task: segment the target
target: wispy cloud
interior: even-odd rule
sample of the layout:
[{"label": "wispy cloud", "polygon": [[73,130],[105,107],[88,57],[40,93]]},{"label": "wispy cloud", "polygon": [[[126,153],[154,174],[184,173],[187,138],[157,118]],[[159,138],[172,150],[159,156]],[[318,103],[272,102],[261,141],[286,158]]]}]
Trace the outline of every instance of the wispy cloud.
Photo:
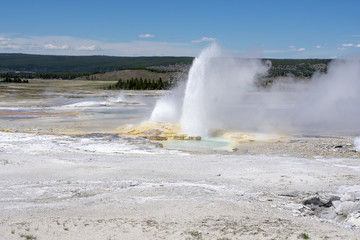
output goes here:
[{"label": "wispy cloud", "polygon": [[193,40],[190,42],[195,43],[207,42],[216,41],[216,38],[210,37],[202,37],[201,39],[197,40]]},{"label": "wispy cloud", "polygon": [[345,43],[341,45],[344,47],[351,47],[355,44],[351,43]]},{"label": "wispy cloud", "polygon": [[93,51],[97,48],[96,47],[95,45],[86,46],[82,45],[82,46],[76,48],[76,50],[85,51]]},{"label": "wispy cloud", "polygon": [[289,47],[290,51],[296,51],[301,52],[307,50],[304,48],[297,48],[293,45],[290,45]]},{"label": "wispy cloud", "polygon": [[5,50],[15,50],[20,48],[20,46],[15,44],[11,42],[11,39],[3,37],[0,36],[0,49]]},{"label": "wispy cloud", "polygon": [[67,49],[70,47],[67,45],[62,45],[60,46],[49,43],[50,44],[45,44],[44,47],[46,49],[51,49],[56,50]]},{"label": "wispy cloud", "polygon": [[169,42],[143,41],[121,42],[110,42],[88,39],[84,39],[67,36],[38,36],[9,38],[3,35],[4,36],[0,36],[0,50],[4,53],[10,53],[17,52],[21,53],[40,54],[71,55],[101,55],[124,56],[195,56],[199,54],[201,50],[201,46],[194,45],[189,43]]},{"label": "wispy cloud", "polygon": [[14,50],[21,49],[21,47],[17,45],[11,44],[7,44],[9,45],[2,45],[1,44],[0,49],[9,50]]},{"label": "wispy cloud", "polygon": [[137,37],[142,38],[153,38],[156,36],[152,34],[141,34]]},{"label": "wispy cloud", "polygon": [[3,45],[8,44],[10,39],[2,37],[0,37],[0,45]]},{"label": "wispy cloud", "polygon": [[[356,54],[360,49],[360,42],[352,44],[352,47],[345,47],[341,44],[333,45],[332,46],[327,43],[315,45],[315,44],[311,47],[303,46],[299,47],[295,45],[284,46],[284,48],[272,49],[264,49],[263,52],[265,58],[334,58],[334,56],[343,57],[353,53]],[[348,42],[351,43],[351,41]]]}]

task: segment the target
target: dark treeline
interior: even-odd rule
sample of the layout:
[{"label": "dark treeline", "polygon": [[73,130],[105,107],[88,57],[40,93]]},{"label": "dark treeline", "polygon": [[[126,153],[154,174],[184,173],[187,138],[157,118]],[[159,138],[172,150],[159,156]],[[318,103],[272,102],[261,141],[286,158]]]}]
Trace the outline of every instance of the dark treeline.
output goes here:
[{"label": "dark treeline", "polygon": [[272,78],[281,77],[291,76],[299,78],[309,78],[317,71],[321,72],[325,72],[325,70],[317,70],[312,68],[308,66],[301,66],[299,67],[295,67],[291,69],[285,68],[272,68],[269,70],[268,77]]},{"label": "dark treeline", "polygon": [[311,65],[316,64],[327,64],[332,60],[330,59],[263,59],[264,61],[269,60],[271,61],[272,65],[276,67],[277,66],[290,65],[309,64]]},{"label": "dark treeline", "polygon": [[271,67],[269,70],[268,77],[272,78],[279,77],[291,76],[301,78],[309,78],[316,72],[323,72],[321,73],[327,72],[327,66],[331,60],[329,59],[267,59],[271,61]]},{"label": "dark treeline", "polygon": [[23,80],[17,77],[13,78],[7,77],[3,80],[1,81],[0,82],[7,83],[29,83],[29,81],[27,80]]},{"label": "dark treeline", "polygon": [[135,90],[164,90],[169,89],[171,88],[173,84],[169,81],[165,81],[160,78],[158,80],[150,79],[134,78],[130,78],[132,79],[124,80],[120,79],[116,84],[109,85],[106,89],[114,89]]},{"label": "dark treeline", "polygon": [[[192,57],[170,57],[166,56],[162,57],[125,57],[103,56],[65,56],[43,55],[21,54],[10,54],[0,53],[0,72],[20,72],[65,73],[83,73],[106,72],[127,69],[140,69],[158,66],[167,66],[179,64],[182,65],[191,65],[194,58]],[[326,65],[332,60],[328,59],[262,59],[265,61],[271,61],[273,69],[284,68],[285,65],[288,68],[294,67],[299,68],[303,65],[307,66]],[[156,71],[163,72],[158,70],[152,70]]]},{"label": "dark treeline", "polygon": [[170,57],[165,56],[161,57],[126,57],[104,56],[65,56],[43,55],[21,54],[8,54],[0,53],[0,71],[5,72],[13,71],[14,72],[18,71],[25,72],[107,72],[126,69],[145,68],[153,66],[171,65],[180,63],[191,64],[194,58],[190,57]]},{"label": "dark treeline", "polygon": [[5,72],[1,73],[0,71],[0,78],[15,78],[36,79],[73,79],[84,76],[88,76],[92,74],[96,74],[97,73],[83,72]]},{"label": "dark treeline", "polygon": [[[72,79],[89,76],[96,73],[101,73],[119,70],[130,69],[146,69],[153,72],[161,73],[179,70],[170,70],[169,66],[190,66],[194,58],[192,57],[123,57],[101,56],[60,56],[42,55],[20,54],[8,54],[0,53],[0,78],[19,78],[30,79],[34,78],[51,79]],[[289,76],[289,75],[300,78],[310,78],[316,72],[326,72],[328,63],[332,60],[329,59],[263,59],[263,61],[271,61],[271,67],[268,76],[270,78]],[[166,68],[153,68],[156,66],[163,66]]]}]

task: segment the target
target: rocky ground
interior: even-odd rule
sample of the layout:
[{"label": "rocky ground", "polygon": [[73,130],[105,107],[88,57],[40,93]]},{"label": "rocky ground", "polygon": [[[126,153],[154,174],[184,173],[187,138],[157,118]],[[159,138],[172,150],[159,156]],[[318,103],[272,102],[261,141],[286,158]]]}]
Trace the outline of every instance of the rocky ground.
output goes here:
[{"label": "rocky ground", "polygon": [[344,137],[314,136],[284,136],[274,140],[268,141],[244,141],[238,144],[233,148],[234,152],[241,154],[261,154],[278,155],[308,158],[312,158],[315,156],[331,158],[360,158],[360,152],[355,150],[354,141],[354,137]]},{"label": "rocky ground", "polygon": [[[35,134],[3,133],[0,149],[0,204],[2,210],[0,216],[0,235],[5,239],[217,239],[329,239],[360,239],[360,189],[359,158],[349,138],[299,138],[271,144],[257,143],[250,148],[252,142],[239,146],[235,153],[228,152],[208,153],[185,153],[161,149],[159,145],[140,147],[145,143],[133,137],[116,138],[96,135],[71,136],[47,136]],[[143,144],[133,150],[125,147],[127,143]],[[246,155],[241,151],[241,147],[248,148]],[[111,139],[111,148],[104,149]],[[274,149],[270,155],[265,152]]]}]

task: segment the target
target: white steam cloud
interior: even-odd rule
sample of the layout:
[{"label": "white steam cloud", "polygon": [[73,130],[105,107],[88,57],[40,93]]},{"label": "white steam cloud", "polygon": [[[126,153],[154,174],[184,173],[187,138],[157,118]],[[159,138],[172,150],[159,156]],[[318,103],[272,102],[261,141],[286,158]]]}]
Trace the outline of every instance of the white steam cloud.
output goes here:
[{"label": "white steam cloud", "polygon": [[327,73],[317,73],[309,80],[296,81],[291,78],[278,79],[272,87],[264,89],[256,86],[257,81],[267,73],[270,65],[257,59],[241,58],[235,57],[229,53],[219,48],[216,44],[212,44],[195,59],[189,73],[186,88],[178,89],[177,94],[167,96],[159,101],[152,115],[152,120],[180,122],[184,132],[193,135],[210,135],[218,129],[224,129],[244,131],[281,132],[293,132],[303,134],[344,134],[357,137],[360,133],[360,61],[353,59],[334,60],[329,64]]},{"label": "white steam cloud", "polygon": [[292,115],[296,118],[292,119],[297,126],[303,129],[309,129],[309,127],[320,130],[325,131],[345,132],[350,133],[354,131],[360,131],[359,122],[360,124],[360,97],[359,93],[360,89],[360,62],[357,60],[335,60],[330,63],[326,74],[315,74],[309,83],[305,85],[307,91],[300,93],[297,97],[297,101],[292,110]]},{"label": "white steam cloud", "polygon": [[356,151],[360,152],[360,137],[356,137],[358,138],[355,138],[354,142],[355,148]]},{"label": "white steam cloud", "polygon": [[151,115],[150,120],[155,121],[161,121],[173,123],[177,123],[180,119],[181,115],[182,100],[184,95],[185,83],[180,81],[176,88],[172,90],[173,91],[169,94],[164,96],[158,100],[153,111]]},{"label": "white steam cloud", "polygon": [[333,60],[329,65],[327,73],[317,73],[309,80],[295,81],[291,78],[278,79],[274,85],[270,89],[264,90],[259,89],[254,93],[247,92],[249,98],[244,98],[243,104],[251,105],[258,110],[250,109],[244,114],[250,117],[251,121],[241,121],[242,117],[237,116],[241,125],[253,129],[264,130],[287,131],[310,134],[341,134],[354,135],[360,133],[360,94],[360,61],[352,59]]},{"label": "white steam cloud", "polygon": [[360,152],[360,137],[356,137],[358,138],[355,138],[354,142],[355,148],[356,151]]}]

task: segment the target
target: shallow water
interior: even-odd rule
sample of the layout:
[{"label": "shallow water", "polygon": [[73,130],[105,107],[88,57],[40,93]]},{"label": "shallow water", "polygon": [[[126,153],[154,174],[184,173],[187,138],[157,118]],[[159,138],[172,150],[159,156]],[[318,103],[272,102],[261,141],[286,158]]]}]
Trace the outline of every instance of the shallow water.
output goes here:
[{"label": "shallow water", "polygon": [[[11,139],[15,141],[28,141],[29,151],[47,151],[51,148],[59,151],[76,152],[113,153],[161,153],[159,146],[163,145],[167,153],[181,153],[175,150],[201,152],[228,151],[231,141],[220,138],[204,138],[200,141],[161,141],[160,145],[136,136],[116,136],[119,132],[118,128],[127,124],[135,125],[148,120],[157,100],[167,92],[163,91],[113,91],[100,89],[95,83],[86,81],[81,84],[75,81],[54,81],[34,80],[28,85],[9,84],[0,86],[0,130],[12,132],[18,132],[22,134],[1,133],[1,139],[0,148],[5,149]],[[46,134],[63,134],[71,136],[52,136]],[[29,135],[24,133],[34,133]],[[46,141],[46,145],[41,144]]]},{"label": "shallow water", "polygon": [[[29,84],[29,88],[13,84],[5,85],[1,85],[0,92],[0,128],[5,130],[25,132],[56,133],[72,134],[93,133],[116,133],[116,128],[122,125],[130,123],[135,124],[148,119],[155,103],[161,92],[132,92],[110,91],[101,90],[91,82],[84,82],[85,87],[79,87],[73,84],[80,84],[75,81],[50,81],[40,82],[40,80],[34,80]],[[60,91],[67,86],[69,87]]]}]

